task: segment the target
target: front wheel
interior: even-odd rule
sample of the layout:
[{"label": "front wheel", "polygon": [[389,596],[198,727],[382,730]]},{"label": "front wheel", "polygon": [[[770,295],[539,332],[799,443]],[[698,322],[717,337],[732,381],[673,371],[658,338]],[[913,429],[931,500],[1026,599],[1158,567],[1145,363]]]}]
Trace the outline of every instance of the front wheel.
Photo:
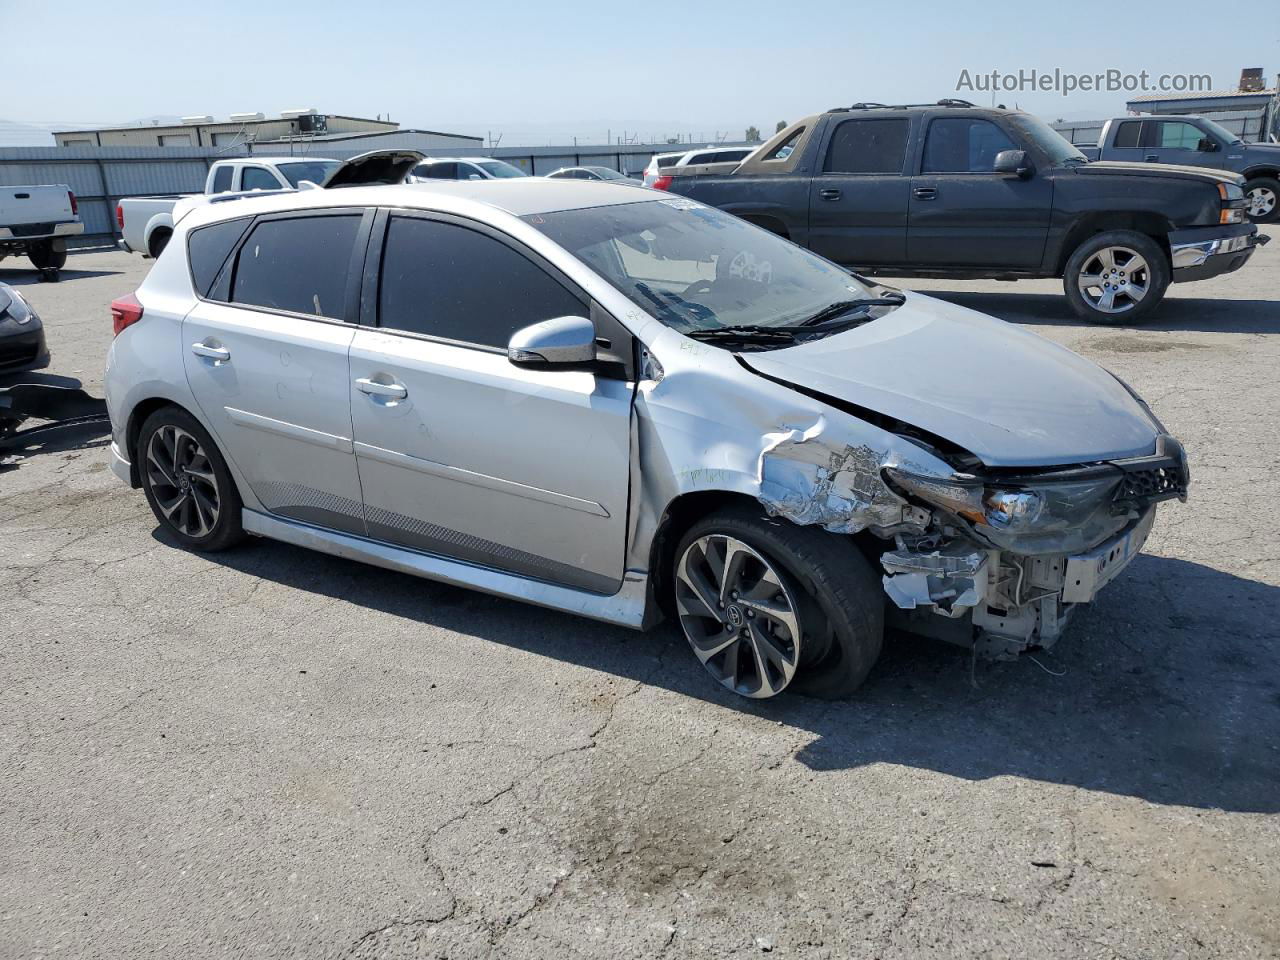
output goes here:
[{"label": "front wheel", "polygon": [[1280,218],[1280,180],[1268,177],[1256,177],[1247,181],[1244,188],[1247,205],[1247,215],[1253,223],[1270,223]]},{"label": "front wheel", "polygon": [[241,521],[242,503],[226,463],[206,430],[187,412],[176,407],[165,407],[150,415],[142,425],[135,453],[145,495],[158,521],[184,547],[204,552],[218,551],[234,545],[244,537]]},{"label": "front wheel", "polygon": [[1064,291],[1074,312],[1084,320],[1102,324],[1116,324],[1136,321],[1150,314],[1162,300],[1171,281],[1171,268],[1165,251],[1149,236],[1129,230],[1115,230],[1097,234],[1084,241],[1068,258],[1063,277]]},{"label": "front wheel", "polygon": [[850,539],[813,528],[765,518],[743,508],[719,511],[694,524],[677,547],[672,579],[680,625],[698,660],[723,687],[750,698],[771,698],[788,688],[828,699],[847,696],[860,686],[880,653],[883,635],[884,596],[877,578]]}]

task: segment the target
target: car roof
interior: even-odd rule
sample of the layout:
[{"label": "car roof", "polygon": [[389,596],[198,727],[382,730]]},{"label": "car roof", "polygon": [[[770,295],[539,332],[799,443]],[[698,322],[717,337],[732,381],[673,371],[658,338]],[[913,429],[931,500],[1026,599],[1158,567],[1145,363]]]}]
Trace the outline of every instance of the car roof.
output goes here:
[{"label": "car roof", "polygon": [[631,184],[530,177],[483,181],[436,181],[425,183],[272,192],[259,194],[233,194],[195,207],[183,220],[194,226],[240,217],[324,208],[383,206],[430,210],[483,217],[487,211],[498,211],[519,217],[542,213],[663,200],[664,195],[656,193],[647,198]]}]

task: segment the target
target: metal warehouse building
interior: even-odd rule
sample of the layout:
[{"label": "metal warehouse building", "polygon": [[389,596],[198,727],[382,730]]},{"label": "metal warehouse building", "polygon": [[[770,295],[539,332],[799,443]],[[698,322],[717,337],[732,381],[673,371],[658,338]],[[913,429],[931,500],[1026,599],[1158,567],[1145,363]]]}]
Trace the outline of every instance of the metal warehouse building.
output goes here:
[{"label": "metal warehouse building", "polygon": [[206,115],[184,117],[179,123],[53,132],[58,147],[232,147],[335,140],[364,135],[414,133],[414,146],[432,148],[467,148],[481,145],[481,138],[431,131],[401,131],[399,124],[391,121],[320,113],[313,108],[284,111],[276,118],[267,118],[261,113],[232,114],[228,119],[219,121]]}]

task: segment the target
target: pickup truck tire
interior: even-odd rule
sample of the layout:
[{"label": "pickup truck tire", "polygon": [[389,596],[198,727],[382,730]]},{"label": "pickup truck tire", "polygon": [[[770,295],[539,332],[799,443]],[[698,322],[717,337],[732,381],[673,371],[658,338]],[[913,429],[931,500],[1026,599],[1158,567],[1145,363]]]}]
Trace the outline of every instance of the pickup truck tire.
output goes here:
[{"label": "pickup truck tire", "polygon": [[167,245],[172,235],[172,231],[166,228],[161,228],[154,231],[148,242],[148,252],[153,259],[159,257]]},{"label": "pickup truck tire", "polygon": [[[771,697],[786,688],[825,699],[846,697],[859,687],[880,655],[884,629],[884,594],[878,578],[851,539],[737,507],[717,511],[696,522],[683,536],[675,552],[671,575],[679,624],[700,662],[726,689],[753,698]],[[755,630],[775,646],[773,661]],[[741,556],[741,563],[724,563],[730,550]],[[706,603],[698,599],[699,589],[711,592]],[[787,621],[798,627],[799,637],[793,637]],[[754,649],[766,649],[762,659],[754,656]],[[769,676],[761,681],[760,664]]]},{"label": "pickup truck tire", "polygon": [[52,243],[48,241],[43,241],[32,245],[28,250],[28,257],[33,266],[42,272],[59,270],[64,267],[67,259],[67,253],[65,249],[55,249]]},{"label": "pickup truck tire", "polygon": [[1280,180],[1269,177],[1255,177],[1246,182],[1244,189],[1248,205],[1247,209],[1249,219],[1256,223],[1270,223],[1280,219]]},{"label": "pickup truck tire", "polygon": [[1087,322],[1113,324],[1134,322],[1148,315],[1162,300],[1171,281],[1171,267],[1166,253],[1150,236],[1129,230],[1114,230],[1095,234],[1084,241],[1071,255],[1064,270],[1063,283],[1066,296],[1074,312]]}]

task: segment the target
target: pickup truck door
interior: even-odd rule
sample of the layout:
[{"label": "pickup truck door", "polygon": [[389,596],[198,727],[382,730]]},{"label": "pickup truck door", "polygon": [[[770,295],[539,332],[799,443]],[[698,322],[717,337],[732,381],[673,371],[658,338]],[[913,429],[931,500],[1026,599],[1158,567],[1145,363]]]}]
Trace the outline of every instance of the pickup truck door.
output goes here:
[{"label": "pickup truck door", "polygon": [[[1147,124],[1148,132],[1143,151],[1145,161],[1218,168],[1224,166],[1225,158],[1224,144],[1220,144],[1197,125],[1184,120],[1148,120]],[[1199,149],[1203,139],[1207,139],[1218,146],[1218,150],[1206,151]]]},{"label": "pickup truck door", "polygon": [[929,120],[920,160],[920,173],[911,179],[907,248],[910,266],[925,268],[979,266],[1029,269],[1041,265],[1052,212],[1053,180],[1036,173],[1027,178],[993,172],[994,159],[1000,151],[1020,148],[1002,128],[987,118],[936,116]]},{"label": "pickup truck door", "polygon": [[907,263],[907,227],[910,181],[904,170],[912,120],[905,116],[849,119],[829,124],[818,154],[822,160],[811,180],[809,204],[809,246],[814,252],[847,266]]}]

